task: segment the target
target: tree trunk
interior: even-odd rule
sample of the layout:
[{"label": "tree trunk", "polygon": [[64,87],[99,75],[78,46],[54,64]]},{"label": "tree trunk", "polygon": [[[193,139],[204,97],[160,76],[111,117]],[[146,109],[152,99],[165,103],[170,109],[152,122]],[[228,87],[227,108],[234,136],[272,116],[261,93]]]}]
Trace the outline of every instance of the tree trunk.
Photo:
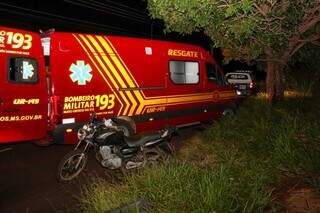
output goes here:
[{"label": "tree trunk", "polygon": [[266,53],[267,57],[267,72],[266,87],[266,91],[268,96],[268,100],[270,104],[272,104],[283,99],[284,95],[284,70],[285,66],[283,65],[284,63],[279,62],[275,60],[272,59],[274,59],[274,55],[272,51],[267,49]]},{"label": "tree trunk", "polygon": [[275,88],[275,70],[274,63],[270,61],[267,61],[267,70],[266,87],[266,91],[268,96],[268,100],[271,105],[275,100],[275,93],[276,95]]},{"label": "tree trunk", "polygon": [[284,65],[277,63],[279,64],[275,64],[275,82],[276,80],[275,87],[276,88],[275,95],[275,101],[279,101],[283,100],[284,96],[285,85],[284,70]]}]

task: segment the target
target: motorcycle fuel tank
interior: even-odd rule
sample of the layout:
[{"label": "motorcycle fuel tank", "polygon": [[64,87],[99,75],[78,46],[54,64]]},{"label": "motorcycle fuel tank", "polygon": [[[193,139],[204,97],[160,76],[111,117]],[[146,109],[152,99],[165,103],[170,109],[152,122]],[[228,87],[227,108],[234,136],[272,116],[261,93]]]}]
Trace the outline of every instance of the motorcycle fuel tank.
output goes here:
[{"label": "motorcycle fuel tank", "polygon": [[115,131],[113,131],[109,129],[101,129],[103,130],[98,130],[94,137],[95,138],[95,142],[100,146],[111,145],[116,145],[121,143],[121,141],[123,141],[119,133]]}]

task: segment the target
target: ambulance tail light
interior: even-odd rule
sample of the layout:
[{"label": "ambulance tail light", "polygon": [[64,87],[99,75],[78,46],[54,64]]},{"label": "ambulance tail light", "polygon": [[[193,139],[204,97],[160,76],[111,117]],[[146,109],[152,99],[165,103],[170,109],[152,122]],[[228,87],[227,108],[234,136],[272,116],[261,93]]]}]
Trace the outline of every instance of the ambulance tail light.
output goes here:
[{"label": "ambulance tail light", "polygon": [[62,115],[62,107],[60,101],[60,97],[58,96],[51,96],[49,102],[50,107],[48,108],[49,110],[50,126],[54,128],[56,125],[61,123]]},{"label": "ambulance tail light", "polygon": [[55,29],[51,29],[49,30],[45,32],[44,32],[40,30],[41,36],[41,42],[43,50],[44,57],[45,56],[50,56],[50,50],[51,40],[50,35],[54,33],[55,31]]},{"label": "ambulance tail light", "polygon": [[47,113],[48,117],[49,119],[52,113],[52,105],[51,100],[49,97],[48,104],[48,115]]},{"label": "ambulance tail light", "polygon": [[43,37],[45,38],[41,38],[41,40],[43,51],[43,55],[46,56],[50,56],[50,44],[51,38],[49,37]]}]

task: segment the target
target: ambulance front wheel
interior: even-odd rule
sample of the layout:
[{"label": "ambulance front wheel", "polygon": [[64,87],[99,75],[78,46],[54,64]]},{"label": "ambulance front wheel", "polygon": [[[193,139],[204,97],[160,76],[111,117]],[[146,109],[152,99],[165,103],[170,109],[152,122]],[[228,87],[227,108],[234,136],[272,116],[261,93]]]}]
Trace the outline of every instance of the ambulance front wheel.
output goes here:
[{"label": "ambulance front wheel", "polygon": [[41,139],[32,141],[33,144],[37,146],[46,147],[51,145],[52,143],[53,145],[53,140],[48,137]]}]

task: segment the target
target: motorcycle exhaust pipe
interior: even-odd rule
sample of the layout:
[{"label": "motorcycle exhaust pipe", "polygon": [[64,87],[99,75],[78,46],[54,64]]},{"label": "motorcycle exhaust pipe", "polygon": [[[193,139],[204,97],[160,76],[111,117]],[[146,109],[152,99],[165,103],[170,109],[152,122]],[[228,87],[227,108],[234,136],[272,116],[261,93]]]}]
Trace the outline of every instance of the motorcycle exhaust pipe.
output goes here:
[{"label": "motorcycle exhaust pipe", "polygon": [[148,142],[143,146],[149,147],[147,146],[152,146],[164,140],[162,139],[158,139],[158,140]]}]

